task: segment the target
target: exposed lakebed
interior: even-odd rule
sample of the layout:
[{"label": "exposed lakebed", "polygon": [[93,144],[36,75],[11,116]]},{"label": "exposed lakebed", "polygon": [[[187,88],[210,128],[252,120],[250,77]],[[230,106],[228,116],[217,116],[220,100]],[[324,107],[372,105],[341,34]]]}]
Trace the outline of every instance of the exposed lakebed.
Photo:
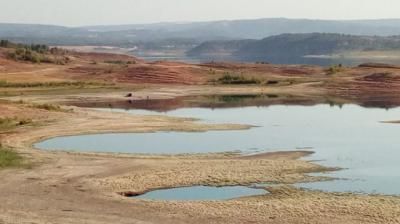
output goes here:
[{"label": "exposed lakebed", "polygon": [[[400,119],[400,109],[365,108],[354,105],[335,106],[327,105],[303,106],[294,106],[274,105],[276,106],[260,107],[251,106],[219,109],[201,108],[184,108],[163,112],[132,109],[125,112],[136,114],[163,115],[200,118],[203,122],[247,124],[258,126],[249,130],[231,131],[216,131],[196,133],[175,132],[135,133],[88,135],[53,138],[35,145],[39,148],[53,150],[74,150],[79,151],[166,154],[199,153],[233,151],[239,150],[248,153],[305,149],[317,152],[306,159],[316,161],[321,165],[344,168],[343,170],[323,175],[343,179],[327,182],[298,184],[303,187],[331,191],[345,191],[369,193],[400,194],[400,164],[398,160],[400,156],[400,125],[380,123],[380,121]],[[104,109],[115,111],[126,111],[117,109]]]}]

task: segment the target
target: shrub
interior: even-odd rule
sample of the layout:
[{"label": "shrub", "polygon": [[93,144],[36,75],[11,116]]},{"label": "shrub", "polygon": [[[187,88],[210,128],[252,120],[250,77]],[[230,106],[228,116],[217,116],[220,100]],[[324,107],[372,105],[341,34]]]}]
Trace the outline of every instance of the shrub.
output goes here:
[{"label": "shrub", "polygon": [[14,125],[15,127],[15,123],[16,123],[14,119],[8,118],[0,118],[0,130],[4,129],[8,129],[13,127]]},{"label": "shrub", "polygon": [[60,106],[56,105],[48,104],[35,104],[31,106],[34,108],[41,109],[49,111],[52,111],[65,112],[65,110],[63,110]]},{"label": "shrub", "polygon": [[18,124],[20,126],[31,124],[33,122],[32,119],[23,119],[19,121]]},{"label": "shrub", "polygon": [[225,75],[217,80],[218,83],[223,84],[260,84],[261,82],[260,80],[253,78],[247,78],[243,76],[234,76],[229,74],[225,74]]},{"label": "shrub", "polygon": [[45,57],[45,56],[35,52],[30,49],[24,48],[18,48],[14,51],[16,52],[10,52],[8,55],[9,58],[15,60],[28,61],[34,63],[38,63],[48,61],[49,59]]},{"label": "shrub", "polygon": [[330,75],[332,75],[340,72],[343,71],[343,67],[342,64],[337,64],[339,65],[334,65],[330,66],[327,70],[327,74]]},{"label": "shrub", "polygon": [[279,81],[275,80],[269,80],[269,82],[268,80],[266,84],[269,85],[275,85],[279,84]]},{"label": "shrub", "polygon": [[7,40],[1,40],[0,43],[0,47],[8,48],[9,46],[9,41]]},{"label": "shrub", "polygon": [[30,119],[25,119],[11,118],[5,117],[7,118],[0,118],[0,130],[9,130],[18,126],[19,126],[27,125],[32,123],[34,122]]},{"label": "shrub", "polygon": [[[58,48],[50,48],[46,45],[36,44],[27,45],[21,44],[16,44],[11,42],[7,40],[0,40],[0,47],[11,48],[16,50],[8,53],[8,58],[15,60],[28,61],[34,63],[52,63],[62,65],[68,63],[71,59],[63,56],[68,52],[66,50]],[[57,56],[61,56],[63,57],[55,57]]]}]

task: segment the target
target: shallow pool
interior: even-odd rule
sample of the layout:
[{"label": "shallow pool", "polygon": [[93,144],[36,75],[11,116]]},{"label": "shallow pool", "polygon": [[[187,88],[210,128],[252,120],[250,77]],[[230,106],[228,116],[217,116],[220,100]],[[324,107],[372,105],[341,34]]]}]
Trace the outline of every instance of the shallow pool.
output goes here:
[{"label": "shallow pool", "polygon": [[139,196],[135,196],[134,198],[142,199],[155,200],[172,200],[185,201],[208,200],[225,200],[243,197],[263,195],[269,193],[263,189],[259,189],[241,186],[218,187],[198,186],[194,186],[192,187],[187,187],[177,188],[158,190],[152,191]]}]

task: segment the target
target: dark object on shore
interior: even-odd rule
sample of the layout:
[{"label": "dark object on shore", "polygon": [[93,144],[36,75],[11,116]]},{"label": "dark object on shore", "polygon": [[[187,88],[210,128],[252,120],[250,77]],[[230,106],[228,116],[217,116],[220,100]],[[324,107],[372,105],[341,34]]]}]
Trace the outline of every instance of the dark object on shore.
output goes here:
[{"label": "dark object on shore", "polygon": [[122,196],[127,197],[133,197],[138,196],[143,194],[145,193],[130,192],[122,192],[118,193]]},{"label": "dark object on shore", "polygon": [[273,80],[269,80],[268,82],[267,80],[267,85],[274,85],[279,84],[279,81]]},{"label": "dark object on shore", "polygon": [[400,66],[396,65],[387,64],[381,63],[363,63],[365,64],[361,64],[357,67],[375,68],[383,68],[396,69],[400,69]]},{"label": "dark object on shore", "polygon": [[254,63],[258,64],[271,64],[269,62],[263,61],[258,61]]},{"label": "dark object on shore", "polygon": [[125,97],[132,97],[134,95],[132,93],[128,93]]}]

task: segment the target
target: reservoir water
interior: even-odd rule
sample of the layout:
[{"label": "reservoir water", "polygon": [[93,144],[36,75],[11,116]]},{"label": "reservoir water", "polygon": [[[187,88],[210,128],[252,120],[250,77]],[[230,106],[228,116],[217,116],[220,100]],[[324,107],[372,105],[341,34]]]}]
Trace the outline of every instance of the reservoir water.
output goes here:
[{"label": "reservoir water", "polygon": [[243,197],[262,195],[269,193],[263,189],[259,189],[241,186],[225,187],[218,187],[196,186],[191,187],[187,187],[177,188],[158,190],[153,191],[134,197],[139,199],[160,200],[177,200],[184,201],[191,200],[189,201],[206,200],[226,200]]},{"label": "reservoir water", "polygon": [[165,112],[158,112],[146,110],[128,110],[108,109],[104,110],[122,111],[135,114],[162,115],[200,118],[203,122],[249,124],[259,126],[250,130],[236,131],[216,131],[196,133],[172,132],[107,134],[60,137],[52,139],[36,144],[37,148],[52,150],[103,152],[141,153],[160,154],[199,153],[213,152],[234,151],[238,150],[248,153],[254,153],[263,151],[289,151],[306,148],[316,152],[305,160],[313,160],[320,164],[332,167],[340,167],[344,170],[322,175],[341,178],[335,181],[304,184],[298,184],[302,187],[331,191],[342,191],[369,193],[400,194],[400,125],[383,123],[379,121],[395,120],[400,119],[400,109],[365,108],[354,105],[335,106],[327,105],[303,106],[291,106],[277,105],[261,107],[250,106],[238,108],[183,108]]}]

